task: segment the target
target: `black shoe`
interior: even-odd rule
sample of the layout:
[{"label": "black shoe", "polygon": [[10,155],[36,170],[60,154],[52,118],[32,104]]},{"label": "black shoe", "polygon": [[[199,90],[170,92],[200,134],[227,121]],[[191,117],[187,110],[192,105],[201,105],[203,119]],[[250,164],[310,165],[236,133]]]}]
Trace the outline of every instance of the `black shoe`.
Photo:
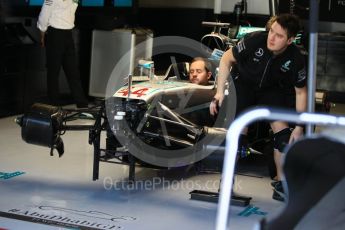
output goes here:
[{"label": "black shoe", "polygon": [[273,181],[272,183],[271,181],[271,186],[274,188],[275,187],[278,182],[279,184],[279,181]]},{"label": "black shoe", "polygon": [[274,185],[274,187],[273,184],[272,184],[273,182],[271,184],[273,187],[274,188],[274,192],[273,193],[272,198],[279,201],[285,201],[285,198],[286,196],[283,188],[282,181],[277,181]]},{"label": "black shoe", "polygon": [[[285,199],[280,193],[275,190],[273,190],[273,192],[272,199],[283,202],[285,201]],[[285,196],[284,193],[283,195]]]},{"label": "black shoe", "polygon": [[274,191],[275,190],[279,192],[284,193],[282,181],[277,181],[277,183],[275,183],[274,187]]}]

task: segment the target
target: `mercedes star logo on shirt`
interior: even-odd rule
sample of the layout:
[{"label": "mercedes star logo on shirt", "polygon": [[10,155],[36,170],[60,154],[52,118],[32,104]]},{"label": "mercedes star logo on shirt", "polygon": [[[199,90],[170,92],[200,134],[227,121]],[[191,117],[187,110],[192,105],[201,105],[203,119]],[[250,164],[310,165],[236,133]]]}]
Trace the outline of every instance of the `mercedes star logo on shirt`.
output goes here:
[{"label": "mercedes star logo on shirt", "polygon": [[262,48],[258,48],[256,52],[255,53],[256,56],[259,57],[263,56],[264,52]]}]

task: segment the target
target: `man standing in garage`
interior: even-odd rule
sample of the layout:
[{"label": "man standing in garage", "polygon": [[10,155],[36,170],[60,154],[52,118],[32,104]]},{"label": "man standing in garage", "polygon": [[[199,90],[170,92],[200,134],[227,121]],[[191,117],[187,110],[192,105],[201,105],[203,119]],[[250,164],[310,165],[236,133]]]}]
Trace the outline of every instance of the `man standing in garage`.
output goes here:
[{"label": "man standing in garage", "polygon": [[[244,110],[252,106],[257,106],[290,107],[293,103],[297,112],[301,112],[306,111],[307,101],[306,75],[305,60],[298,47],[295,46],[293,42],[300,29],[300,21],[296,16],[288,14],[281,14],[276,17],[272,23],[269,31],[255,32],[247,35],[235,46],[225,52],[220,61],[217,90],[213,100],[210,105],[210,112],[213,116],[218,113],[218,106],[221,106],[224,98],[224,89],[227,78],[231,72],[235,84],[237,97],[237,115]],[[273,199],[284,201],[284,193],[281,182],[282,176],[281,158],[283,150],[287,144],[291,143],[303,135],[303,127],[297,125],[291,130],[286,122],[280,121],[274,121],[269,124],[273,130],[274,154],[278,182],[273,184],[274,188]],[[291,101],[290,95],[293,90],[295,97],[295,101]],[[248,130],[244,130],[243,132],[244,136]]]},{"label": "man standing in garage", "polygon": [[45,0],[44,2],[38,19],[37,26],[41,32],[41,45],[46,48],[47,76],[47,86],[48,96],[52,104],[57,105],[59,104],[59,74],[61,67],[63,68],[74,100],[78,108],[88,108],[88,101],[85,95],[81,84],[80,75],[77,63],[76,56],[75,47],[72,34],[72,30],[74,27],[75,17],[75,13],[78,6],[78,0]]}]

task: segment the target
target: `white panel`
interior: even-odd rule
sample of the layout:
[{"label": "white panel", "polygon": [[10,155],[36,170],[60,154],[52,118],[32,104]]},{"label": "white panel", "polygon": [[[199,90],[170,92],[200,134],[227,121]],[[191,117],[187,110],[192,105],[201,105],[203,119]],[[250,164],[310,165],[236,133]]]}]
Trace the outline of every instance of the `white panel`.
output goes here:
[{"label": "white panel", "polygon": [[[254,14],[269,15],[269,0],[247,0],[248,7],[247,12],[249,14]],[[241,0],[223,0],[222,3],[222,12],[233,12],[235,4]]]},{"label": "white panel", "polygon": [[[105,96],[107,84],[109,80],[113,70],[120,59],[128,56],[128,63],[132,62],[130,61],[130,55],[125,55],[130,51],[132,46],[131,41],[132,34],[132,30],[121,29],[117,29],[112,31],[108,31],[94,30],[92,36],[91,62],[89,86],[89,95],[97,97],[103,97]],[[148,58],[152,56],[152,31],[136,30],[136,40],[135,38],[136,45],[146,40],[150,41],[146,46],[145,54],[145,58]],[[135,64],[131,63],[132,64],[128,66],[133,66]],[[136,58],[134,50],[134,59]],[[129,74],[130,70],[125,74]]]}]

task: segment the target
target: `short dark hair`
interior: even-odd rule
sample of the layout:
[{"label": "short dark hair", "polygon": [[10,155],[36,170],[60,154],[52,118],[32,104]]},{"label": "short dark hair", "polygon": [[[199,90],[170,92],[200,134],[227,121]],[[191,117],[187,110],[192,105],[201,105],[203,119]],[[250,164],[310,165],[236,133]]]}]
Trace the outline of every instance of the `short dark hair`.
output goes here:
[{"label": "short dark hair", "polygon": [[199,57],[195,57],[190,63],[190,65],[195,62],[198,61],[203,61],[204,63],[205,68],[206,72],[211,72],[212,66],[209,60],[205,58]]},{"label": "short dark hair", "polygon": [[288,14],[279,14],[275,19],[275,20],[281,27],[287,31],[287,34],[288,38],[295,37],[300,30],[301,28],[301,24],[299,19],[296,15]]}]

